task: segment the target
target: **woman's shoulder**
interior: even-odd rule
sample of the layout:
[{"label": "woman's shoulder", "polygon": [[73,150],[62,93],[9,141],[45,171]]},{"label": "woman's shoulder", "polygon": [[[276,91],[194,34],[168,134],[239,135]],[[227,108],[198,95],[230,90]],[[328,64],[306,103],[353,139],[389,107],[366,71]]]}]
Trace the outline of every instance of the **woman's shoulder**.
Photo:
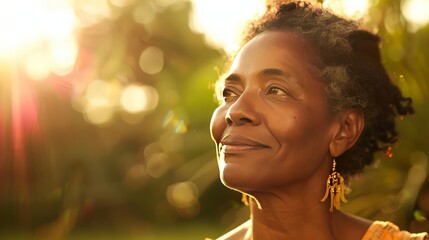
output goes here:
[{"label": "woman's shoulder", "polygon": [[333,218],[334,233],[337,238],[341,240],[341,237],[346,236],[350,239],[360,240],[365,234],[370,227],[372,223],[372,221],[350,214],[341,211],[337,211]]},{"label": "woman's shoulder", "polygon": [[428,233],[411,233],[407,231],[401,230],[400,231],[399,227],[392,223],[387,221],[374,221],[369,228],[362,239],[363,240],[422,240],[429,239]]},{"label": "woman's shoulder", "polygon": [[[362,236],[363,234],[362,240],[429,240],[429,233],[411,233],[407,231],[401,230],[399,227],[392,223],[387,221],[377,221],[371,222],[368,220],[356,217],[356,216],[345,214],[342,219],[343,219],[343,224],[339,224],[341,229],[348,234],[342,233],[348,236],[353,236],[360,239],[359,235]],[[249,220],[230,231],[224,235],[215,240],[245,240],[248,230],[251,226],[251,221]]]},{"label": "woman's shoulder", "polygon": [[337,231],[337,236],[347,236],[351,239],[372,240],[429,240],[429,235],[426,233],[411,233],[407,231],[401,230],[399,227],[392,223],[387,221],[372,221],[349,214],[341,212],[338,212],[337,218],[335,224]]},{"label": "woman's shoulder", "polygon": [[247,221],[235,228],[224,235],[216,239],[219,240],[244,240],[246,236],[246,234],[251,225],[251,220],[249,220]]}]

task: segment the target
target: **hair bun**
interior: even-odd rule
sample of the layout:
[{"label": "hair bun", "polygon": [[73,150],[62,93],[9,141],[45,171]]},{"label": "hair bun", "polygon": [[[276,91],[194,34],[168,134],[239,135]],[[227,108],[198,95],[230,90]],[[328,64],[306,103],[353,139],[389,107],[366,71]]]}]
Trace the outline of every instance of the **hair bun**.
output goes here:
[{"label": "hair bun", "polygon": [[380,41],[379,37],[365,30],[355,30],[350,34],[348,38],[354,52],[361,55],[365,56],[368,58],[378,62],[381,62],[381,57],[379,45]]}]

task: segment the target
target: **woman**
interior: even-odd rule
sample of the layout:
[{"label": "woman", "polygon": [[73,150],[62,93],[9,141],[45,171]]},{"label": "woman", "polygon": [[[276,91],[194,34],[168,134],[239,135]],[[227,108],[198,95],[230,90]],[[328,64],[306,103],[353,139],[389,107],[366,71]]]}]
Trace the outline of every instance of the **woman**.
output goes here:
[{"label": "woman", "polygon": [[364,30],[360,30],[355,22],[346,20],[304,1],[270,6],[264,16],[252,24],[241,48],[235,57],[229,71],[221,82],[221,104],[214,112],[211,123],[211,133],[217,147],[219,168],[222,182],[228,187],[250,196],[251,219],[219,239],[312,239],[325,240],[392,239],[426,239],[428,234],[411,234],[399,231],[395,225],[385,222],[372,222],[339,211],[341,202],[345,202],[344,191],[349,177],[363,170],[364,166],[372,163],[374,153],[383,150],[398,140],[395,125],[395,116],[413,114],[411,99],[403,97],[399,89],[392,82],[381,63],[378,37]]}]

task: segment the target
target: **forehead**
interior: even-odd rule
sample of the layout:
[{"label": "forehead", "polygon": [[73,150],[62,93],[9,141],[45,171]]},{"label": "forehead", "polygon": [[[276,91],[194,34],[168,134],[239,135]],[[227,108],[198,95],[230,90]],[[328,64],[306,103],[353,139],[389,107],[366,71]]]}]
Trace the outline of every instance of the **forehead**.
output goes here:
[{"label": "forehead", "polygon": [[254,69],[255,65],[261,66],[264,65],[281,64],[299,66],[310,65],[314,65],[316,59],[314,52],[308,42],[307,43],[300,34],[290,31],[268,31],[260,34],[253,38],[242,47],[234,59],[230,69],[233,71],[237,68],[248,67]]}]

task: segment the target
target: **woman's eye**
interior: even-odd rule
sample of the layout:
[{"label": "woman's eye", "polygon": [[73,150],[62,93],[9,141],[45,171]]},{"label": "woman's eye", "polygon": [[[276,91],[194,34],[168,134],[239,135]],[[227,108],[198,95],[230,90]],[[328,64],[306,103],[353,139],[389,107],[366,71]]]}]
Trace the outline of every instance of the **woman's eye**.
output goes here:
[{"label": "woman's eye", "polygon": [[222,96],[224,100],[225,101],[226,101],[232,97],[234,97],[239,96],[231,90],[226,88],[222,91]]},{"label": "woman's eye", "polygon": [[269,87],[266,93],[268,95],[269,95],[286,96],[290,94],[285,90],[278,87],[272,86],[270,87]]}]

